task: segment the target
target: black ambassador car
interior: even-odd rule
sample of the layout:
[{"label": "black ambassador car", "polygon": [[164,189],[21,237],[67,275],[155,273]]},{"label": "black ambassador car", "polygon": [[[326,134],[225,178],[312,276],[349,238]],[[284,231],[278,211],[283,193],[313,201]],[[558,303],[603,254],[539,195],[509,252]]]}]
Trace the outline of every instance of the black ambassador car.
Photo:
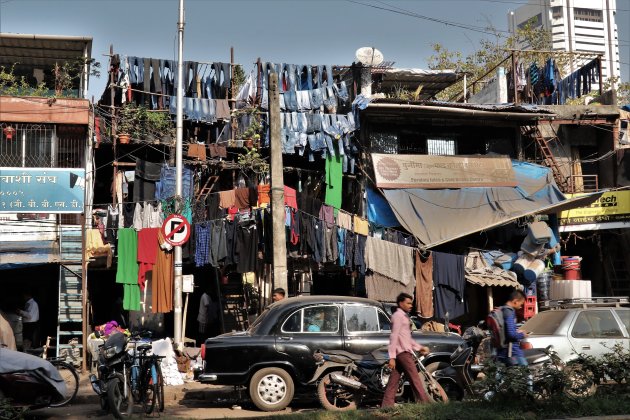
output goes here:
[{"label": "black ambassador car", "polygon": [[[284,409],[291,401],[296,391],[308,390],[316,370],[313,354],[315,350],[343,350],[358,354],[365,354],[388,344],[390,331],[390,318],[383,305],[376,301],[362,298],[335,296],[311,296],[285,299],[271,305],[258,317],[247,331],[230,333],[207,339],[202,349],[202,356],[204,360],[204,371],[199,376],[199,381],[210,384],[247,386],[253,403],[261,410],[272,411]],[[431,352],[425,360],[426,365],[449,361],[449,356],[463,340],[457,334],[416,331],[412,334],[418,342],[429,347]]]}]

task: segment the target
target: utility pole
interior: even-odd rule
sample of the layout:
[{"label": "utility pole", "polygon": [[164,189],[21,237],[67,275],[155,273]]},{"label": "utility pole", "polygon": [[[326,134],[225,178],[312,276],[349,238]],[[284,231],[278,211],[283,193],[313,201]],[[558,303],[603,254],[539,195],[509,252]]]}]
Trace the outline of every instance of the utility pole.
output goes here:
[{"label": "utility pole", "polygon": [[[177,103],[176,116],[176,158],[175,162],[176,170],[176,200],[180,204],[182,193],[182,163],[183,121],[183,46],[184,24],[184,0],[179,0],[178,39],[178,74],[176,98]],[[181,349],[183,346],[182,327],[182,252],[181,246],[174,246],[174,338],[177,348]],[[181,211],[181,208],[175,211]]]},{"label": "utility pole", "polygon": [[269,112],[271,143],[271,199],[273,238],[273,288],[281,287],[288,292],[286,238],[285,226],[283,170],[279,99],[278,76],[274,71],[269,75]]}]

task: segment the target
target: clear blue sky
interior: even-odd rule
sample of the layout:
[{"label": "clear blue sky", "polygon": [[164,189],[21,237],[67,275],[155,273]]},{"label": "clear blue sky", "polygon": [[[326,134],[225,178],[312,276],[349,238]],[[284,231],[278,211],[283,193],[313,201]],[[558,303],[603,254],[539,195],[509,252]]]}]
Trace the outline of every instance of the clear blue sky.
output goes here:
[{"label": "clear blue sky", "polygon": [[[466,29],[386,11],[344,0],[186,0],[185,59],[203,61],[229,61],[229,46],[235,47],[235,59],[249,70],[258,56],[265,61],[313,64],[350,64],[358,47],[373,46],[382,51],[386,61],[395,61],[397,67],[426,67],[426,59],[431,55],[431,43],[440,42],[448,48],[466,53],[476,49],[479,39],[489,35]],[[0,0],[0,32],[93,36],[93,56],[106,67],[109,44],[113,44],[115,52],[126,55],[176,59],[177,20],[178,0]],[[491,25],[500,30],[507,30],[507,13],[523,4],[527,0],[355,0],[372,6],[408,11],[429,17],[481,28]],[[628,81],[630,72],[630,0],[617,0],[617,22],[619,34],[622,79]],[[105,77],[91,80],[90,93],[99,99],[105,84]]]}]

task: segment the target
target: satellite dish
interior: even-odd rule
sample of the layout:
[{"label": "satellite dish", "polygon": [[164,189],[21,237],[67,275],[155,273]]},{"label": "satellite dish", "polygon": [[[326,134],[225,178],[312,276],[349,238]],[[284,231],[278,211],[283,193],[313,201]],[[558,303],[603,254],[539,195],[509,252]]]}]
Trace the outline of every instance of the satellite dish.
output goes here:
[{"label": "satellite dish", "polygon": [[355,54],[357,60],[361,63],[366,66],[377,66],[383,62],[383,55],[380,51],[373,47],[362,47],[357,50]]}]

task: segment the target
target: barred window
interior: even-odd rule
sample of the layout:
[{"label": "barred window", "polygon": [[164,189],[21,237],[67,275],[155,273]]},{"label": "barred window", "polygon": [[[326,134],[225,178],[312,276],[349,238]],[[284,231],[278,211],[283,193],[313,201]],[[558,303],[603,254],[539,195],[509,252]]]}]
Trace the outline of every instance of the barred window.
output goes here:
[{"label": "barred window", "polygon": [[427,138],[427,155],[456,155],[456,144],[455,140],[451,139],[439,138]]}]

